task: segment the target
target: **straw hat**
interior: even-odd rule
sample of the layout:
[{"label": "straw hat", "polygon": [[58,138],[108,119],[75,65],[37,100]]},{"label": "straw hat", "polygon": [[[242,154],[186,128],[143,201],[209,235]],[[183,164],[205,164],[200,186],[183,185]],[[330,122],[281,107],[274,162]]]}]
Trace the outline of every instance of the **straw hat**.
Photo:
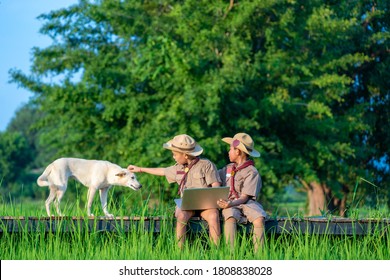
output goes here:
[{"label": "straw hat", "polygon": [[179,152],[187,154],[192,156],[196,156],[200,155],[203,151],[202,147],[196,143],[196,141],[191,137],[185,134],[181,134],[176,136],[172,139],[166,143],[163,144],[163,148],[170,150]]},{"label": "straw hat", "polygon": [[260,157],[260,153],[256,150],[254,148],[254,143],[252,139],[248,134],[244,133],[237,133],[233,138],[229,137],[226,137],[221,140],[229,144],[233,144],[233,148],[234,147],[240,150],[253,157]]}]

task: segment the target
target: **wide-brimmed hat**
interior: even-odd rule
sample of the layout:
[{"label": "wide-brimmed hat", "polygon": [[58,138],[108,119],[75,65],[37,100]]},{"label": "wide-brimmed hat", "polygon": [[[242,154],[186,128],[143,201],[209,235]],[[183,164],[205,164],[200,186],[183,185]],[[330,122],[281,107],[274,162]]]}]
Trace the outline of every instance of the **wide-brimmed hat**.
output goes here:
[{"label": "wide-brimmed hat", "polygon": [[203,151],[203,148],[199,145],[196,142],[193,138],[185,134],[181,134],[176,136],[171,140],[166,143],[163,144],[163,148],[170,150],[184,153],[192,156],[196,156],[200,155]]},{"label": "wide-brimmed hat", "polygon": [[234,147],[240,150],[253,157],[260,157],[260,153],[256,150],[254,148],[254,143],[252,139],[248,134],[244,133],[237,133],[233,138],[229,137],[226,137],[221,140],[229,144],[233,144],[233,148]]}]

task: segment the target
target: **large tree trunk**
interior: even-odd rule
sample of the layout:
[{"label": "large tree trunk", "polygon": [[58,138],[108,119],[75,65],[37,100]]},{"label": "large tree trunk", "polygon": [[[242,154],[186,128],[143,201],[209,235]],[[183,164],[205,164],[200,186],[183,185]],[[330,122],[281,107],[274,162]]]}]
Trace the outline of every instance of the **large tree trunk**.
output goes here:
[{"label": "large tree trunk", "polygon": [[328,213],[335,214],[340,216],[345,217],[346,213],[346,205],[347,195],[349,191],[348,187],[344,184],[342,188],[343,197],[340,199],[334,196],[331,189],[324,183],[312,182],[309,184],[302,179],[301,182],[307,192],[308,208],[307,216],[322,216]]},{"label": "large tree trunk", "polygon": [[309,184],[302,180],[301,181],[307,193],[308,207],[308,216],[322,216],[326,208],[325,199],[325,193],[322,187],[322,185],[316,182],[312,182]]}]

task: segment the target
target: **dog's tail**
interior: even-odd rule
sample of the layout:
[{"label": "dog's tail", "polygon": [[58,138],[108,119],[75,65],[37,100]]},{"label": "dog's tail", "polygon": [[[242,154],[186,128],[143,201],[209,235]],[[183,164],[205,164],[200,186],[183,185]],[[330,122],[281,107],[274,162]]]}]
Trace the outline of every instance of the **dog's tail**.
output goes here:
[{"label": "dog's tail", "polygon": [[38,186],[42,187],[49,186],[50,184],[48,180],[48,177],[51,172],[52,167],[51,163],[39,177],[38,176],[37,182]]}]

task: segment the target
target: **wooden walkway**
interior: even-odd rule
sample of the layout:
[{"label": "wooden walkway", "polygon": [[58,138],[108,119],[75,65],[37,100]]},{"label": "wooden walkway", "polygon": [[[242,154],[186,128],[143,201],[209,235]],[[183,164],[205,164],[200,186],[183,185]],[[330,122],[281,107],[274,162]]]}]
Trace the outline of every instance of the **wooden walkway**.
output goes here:
[{"label": "wooden walkway", "polygon": [[[88,218],[80,217],[22,217],[2,216],[0,219],[0,234],[9,233],[36,232],[73,232],[78,231],[99,232],[126,232],[138,230],[157,233],[163,230],[174,228],[174,219],[161,217],[129,217],[127,216],[110,219],[103,217]],[[389,233],[390,229],[390,219],[357,219],[335,218],[293,218],[279,217],[281,218],[267,219],[265,225],[267,233],[285,234],[292,233],[320,234],[343,235],[367,235],[375,233]],[[194,232],[204,231],[207,227],[207,223],[199,218],[191,218],[189,225],[189,229]],[[250,231],[251,225],[249,224],[242,228],[243,230]]]}]

